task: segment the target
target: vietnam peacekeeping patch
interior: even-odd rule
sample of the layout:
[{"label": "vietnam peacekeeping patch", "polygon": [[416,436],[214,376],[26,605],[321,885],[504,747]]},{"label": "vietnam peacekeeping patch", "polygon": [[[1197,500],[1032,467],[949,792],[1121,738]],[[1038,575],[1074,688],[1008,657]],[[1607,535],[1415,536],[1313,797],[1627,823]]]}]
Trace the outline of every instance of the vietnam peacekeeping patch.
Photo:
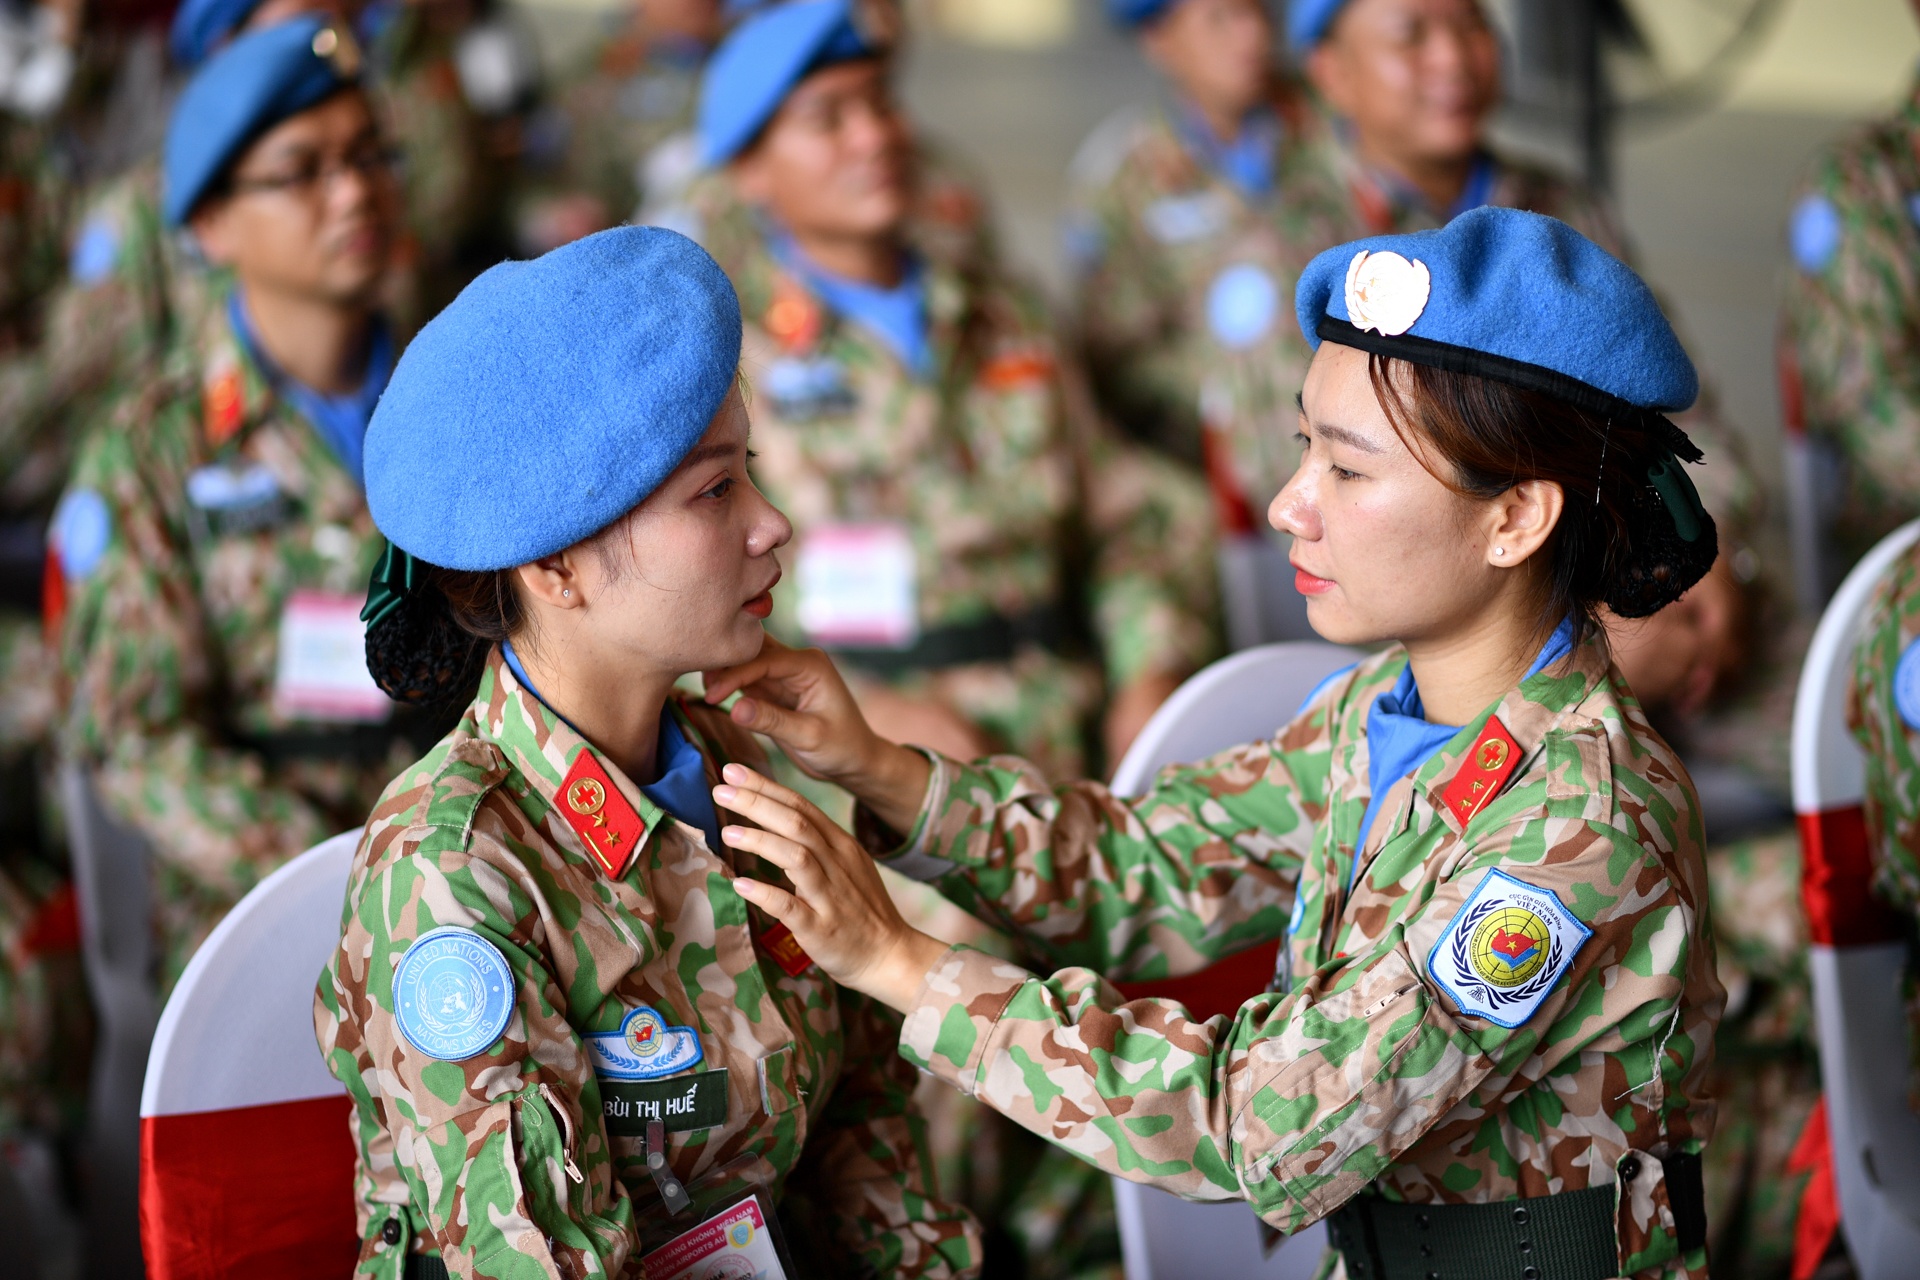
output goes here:
[{"label": "vietnam peacekeeping patch", "polygon": [[409,947],[394,970],[393,999],[396,1020],[403,1036],[417,1051],[441,1061],[459,1061],[478,1055],[498,1040],[506,1028],[514,1006],[514,982],[504,957],[492,943],[466,927],[446,926],[426,932]]},{"label": "vietnam peacekeeping patch", "polygon": [[1908,643],[1901,655],[1894,671],[1893,688],[1896,709],[1909,730],[1920,732],[1920,638]]},{"label": "vietnam peacekeeping patch", "polygon": [[652,1006],[640,1005],[627,1013],[618,1032],[588,1033],[584,1037],[596,1073],[604,1080],[638,1081],[654,1079],[690,1068],[702,1062],[705,1053],[695,1029],[671,1026]]},{"label": "vietnam peacekeeping patch", "polygon": [[1535,888],[1499,870],[1491,868],[1439,939],[1428,960],[1428,973],[1464,1012],[1509,1029],[1521,1026],[1548,996],[1592,931],[1562,906],[1555,894]]}]

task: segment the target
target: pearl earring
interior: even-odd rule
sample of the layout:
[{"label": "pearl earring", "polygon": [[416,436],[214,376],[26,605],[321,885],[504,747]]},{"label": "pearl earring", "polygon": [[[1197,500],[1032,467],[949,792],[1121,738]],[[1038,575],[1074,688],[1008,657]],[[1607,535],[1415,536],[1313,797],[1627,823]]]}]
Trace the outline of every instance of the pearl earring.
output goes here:
[{"label": "pearl earring", "polygon": [[563,589],[563,598],[570,598],[571,594],[570,589]]},{"label": "pearl earring", "polygon": [[1495,547],[1494,552],[1497,557],[1504,557],[1506,553],[1506,548],[1502,547]]}]

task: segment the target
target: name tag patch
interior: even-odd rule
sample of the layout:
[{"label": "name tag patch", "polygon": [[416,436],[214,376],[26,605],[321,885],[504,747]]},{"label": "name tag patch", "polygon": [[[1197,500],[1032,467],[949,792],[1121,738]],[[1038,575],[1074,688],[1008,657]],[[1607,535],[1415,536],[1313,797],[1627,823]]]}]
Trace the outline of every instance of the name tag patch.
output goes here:
[{"label": "name tag patch", "polygon": [[910,647],[918,637],[916,556],[910,536],[903,525],[888,523],[821,525],[808,532],[798,555],[799,621],[813,642],[829,647]]},{"label": "name tag patch", "polygon": [[394,970],[393,1001],[397,1025],[405,1039],[419,1052],[441,1061],[459,1061],[478,1055],[500,1038],[506,1028],[514,1006],[514,983],[504,957],[492,943],[471,930],[447,925],[424,934],[409,947]]},{"label": "name tag patch", "polygon": [[1435,945],[1428,962],[1428,973],[1464,1012],[1510,1029],[1524,1024],[1541,1005],[1591,934],[1591,930],[1563,907],[1555,894],[1534,887],[1497,869],[1490,869]]},{"label": "name tag patch", "polygon": [[697,1033],[692,1028],[671,1026],[652,1006],[643,1005],[628,1011],[618,1032],[590,1033],[583,1036],[597,1074],[602,1080],[629,1081],[649,1080],[683,1071],[703,1061],[704,1052]]},{"label": "name tag patch", "polygon": [[1226,226],[1231,214],[1228,198],[1220,192],[1208,191],[1190,195],[1161,198],[1143,210],[1142,219],[1151,235],[1163,244],[1174,245],[1189,243],[1210,238]]},{"label": "name tag patch", "polygon": [[379,723],[391,715],[392,703],[375,683],[366,666],[365,625],[360,619],[363,597],[302,590],[291,595],[281,616],[273,699],[276,712],[293,718],[342,722]]},{"label": "name tag patch", "polygon": [[601,1093],[605,1128],[610,1137],[645,1137],[648,1123],[660,1120],[667,1132],[687,1132],[724,1125],[728,1116],[728,1070],[718,1069],[669,1080],[642,1082],[609,1082],[602,1078]]},{"label": "name tag patch", "polygon": [[237,462],[206,465],[190,473],[185,484],[193,532],[211,538],[246,535],[276,526],[288,517],[290,504],[278,479],[269,467],[256,462]]}]

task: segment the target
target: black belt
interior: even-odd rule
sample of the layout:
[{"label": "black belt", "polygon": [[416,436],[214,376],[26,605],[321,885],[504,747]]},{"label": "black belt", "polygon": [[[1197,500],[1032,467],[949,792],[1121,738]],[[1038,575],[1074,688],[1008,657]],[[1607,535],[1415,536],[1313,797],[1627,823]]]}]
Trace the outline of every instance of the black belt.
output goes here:
[{"label": "black belt", "polygon": [[[1407,1204],[1362,1194],[1327,1217],[1335,1246],[1342,1253],[1350,1280],[1610,1280],[1619,1274],[1615,1184],[1540,1197],[1479,1204]],[[1682,1252],[1704,1246],[1706,1231],[1701,1159],[1698,1155],[1678,1154],[1661,1159]]]},{"label": "black belt", "polygon": [[442,1258],[438,1256],[414,1253],[408,1255],[405,1270],[405,1280],[450,1280],[450,1273]]},{"label": "black belt", "polygon": [[1054,605],[1044,605],[1014,619],[993,613],[971,622],[933,628],[922,633],[912,646],[903,648],[863,647],[829,647],[832,653],[849,664],[882,678],[893,678],[915,672],[979,663],[1009,662],[1020,648],[1031,644],[1058,653],[1068,649],[1075,631],[1067,612]]}]

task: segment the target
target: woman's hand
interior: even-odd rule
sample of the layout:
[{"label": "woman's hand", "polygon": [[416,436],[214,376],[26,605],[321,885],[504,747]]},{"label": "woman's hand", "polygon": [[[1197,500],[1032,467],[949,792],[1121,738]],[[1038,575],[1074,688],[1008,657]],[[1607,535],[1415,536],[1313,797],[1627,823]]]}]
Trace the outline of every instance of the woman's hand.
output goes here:
[{"label": "woman's hand", "polygon": [[931,775],[926,757],[879,736],[866,722],[853,696],[828,657],[817,649],[792,650],[768,635],[758,657],[739,666],[703,673],[706,701],[716,705],[737,691],[743,695],[729,712],[734,723],[770,737],[810,776],[838,784],[867,805],[884,823],[903,834],[913,830]]},{"label": "woman's hand", "polygon": [[786,872],[795,891],[740,877],[734,883],[740,895],[786,925],[809,956],[835,981],[904,1013],[910,1008],[928,972],[946,951],[947,945],[906,925],[871,860],[852,838],[804,798],[738,764],[724,767],[725,784],[714,789],[716,803],[757,823],[757,828],[727,825],[720,834],[725,843],[761,857]]}]

